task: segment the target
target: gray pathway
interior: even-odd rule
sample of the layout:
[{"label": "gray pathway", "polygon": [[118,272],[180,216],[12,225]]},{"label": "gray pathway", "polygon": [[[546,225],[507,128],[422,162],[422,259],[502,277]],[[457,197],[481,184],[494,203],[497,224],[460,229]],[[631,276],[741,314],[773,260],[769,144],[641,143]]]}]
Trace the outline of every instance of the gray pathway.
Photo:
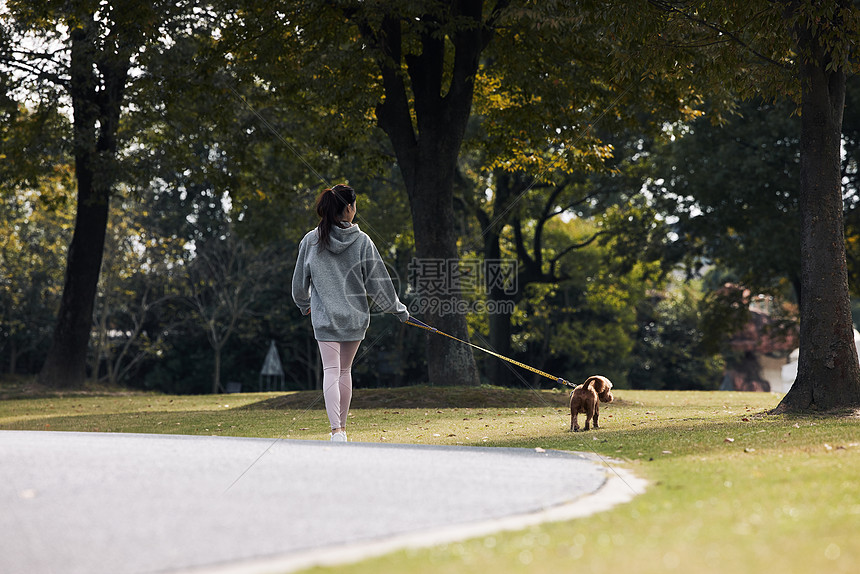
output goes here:
[{"label": "gray pathway", "polygon": [[[170,572],[208,567],[239,572],[262,560],[287,568],[289,556],[324,556],[329,548],[370,545],[399,536],[426,533],[456,525],[494,522],[565,505],[599,489],[607,479],[606,468],[574,453],[517,449],[424,446],[188,436],[0,431],[0,574],[82,573],[109,574]],[[248,565],[234,570],[224,565]]]}]

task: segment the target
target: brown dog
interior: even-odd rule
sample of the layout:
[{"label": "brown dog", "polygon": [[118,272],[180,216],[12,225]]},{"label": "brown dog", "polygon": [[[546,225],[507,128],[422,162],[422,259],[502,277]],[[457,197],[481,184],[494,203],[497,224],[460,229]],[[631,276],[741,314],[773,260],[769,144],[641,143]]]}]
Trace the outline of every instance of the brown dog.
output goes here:
[{"label": "brown dog", "polygon": [[613,398],[611,391],[612,384],[608,378],[598,375],[589,377],[583,384],[576,386],[570,396],[571,425],[570,430],[575,432],[580,430],[577,419],[580,412],[585,414],[584,430],[589,430],[591,419],[595,429],[599,428],[599,402],[612,402]]}]

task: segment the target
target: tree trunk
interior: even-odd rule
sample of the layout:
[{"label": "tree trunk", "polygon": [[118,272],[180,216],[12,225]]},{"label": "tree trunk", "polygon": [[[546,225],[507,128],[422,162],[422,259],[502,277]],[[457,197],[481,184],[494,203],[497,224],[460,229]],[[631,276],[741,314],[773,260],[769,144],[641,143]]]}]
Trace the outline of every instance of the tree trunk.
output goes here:
[{"label": "tree trunk", "polygon": [[76,160],[76,177],[78,185],[77,213],[74,234],[69,249],[63,294],[50,350],[39,376],[39,381],[48,386],[62,388],[79,387],[84,383],[86,375],[87,352],[92,324],[94,300],[96,295],[108,216],[109,203],[106,195],[94,189],[91,172]]},{"label": "tree trunk", "polygon": [[[420,274],[421,262],[436,261],[459,262],[456,242],[453,207],[453,176],[439,175],[443,170],[435,169],[439,164],[432,161],[419,161],[416,167],[417,178],[406,188],[411,190],[410,201],[415,238],[417,267]],[[471,347],[439,335],[428,334],[427,345],[427,363],[430,383],[436,385],[458,385],[475,386],[479,384],[479,378]],[[461,301],[460,282],[454,272],[444,278],[444,293],[422,299],[428,304],[421,319],[443,332],[463,340],[469,340],[465,313],[461,312],[458,307]],[[444,269],[452,269],[447,264]]]},{"label": "tree trunk", "polygon": [[[511,357],[512,353],[511,340],[512,331],[511,324],[511,315],[503,310],[489,314],[489,337],[491,348],[497,353],[506,357]],[[513,370],[510,364],[504,361],[493,359],[488,363],[487,374],[490,384],[501,386],[514,386],[518,380],[517,371]],[[510,300],[505,295],[495,296],[491,295],[489,300],[503,302]]]},{"label": "tree trunk", "polygon": [[[489,302],[498,304],[489,312],[489,337],[491,349],[502,356],[511,357],[511,342],[512,329],[511,324],[511,317],[504,305],[513,300],[497,282],[491,282],[488,273],[486,287]],[[501,386],[513,386],[517,378],[507,362],[493,359],[487,363],[486,374],[491,384]],[[484,248],[485,260],[501,260],[500,233],[503,225],[499,224],[492,227],[488,225],[484,229]]]},{"label": "tree trunk", "polygon": [[16,372],[17,368],[17,363],[18,351],[16,343],[14,337],[10,337],[9,356],[9,374],[14,376]]},{"label": "tree trunk", "polygon": [[213,381],[212,393],[216,394],[220,393],[222,389],[221,380],[221,348],[220,346],[214,349],[214,358]]},{"label": "tree trunk", "polygon": [[[108,220],[110,195],[116,176],[114,167],[117,148],[116,138],[122,100],[128,72],[129,60],[126,52],[99,54],[98,26],[91,15],[80,19],[70,32],[71,52],[69,92],[73,103],[75,172],[77,184],[77,210],[74,233],[68,252],[64,287],[51,347],[38,378],[41,383],[51,387],[66,388],[82,386],[86,378],[87,351],[92,324],[94,304],[102,261]],[[102,75],[100,81],[96,69]]]},{"label": "tree trunk", "polygon": [[[404,54],[402,42],[402,24],[398,16],[388,16],[377,31],[367,22],[359,24],[363,34],[381,49],[379,64],[382,73],[385,98],[377,107],[378,123],[392,143],[409,197],[415,238],[417,265],[442,263],[450,271],[459,262],[453,204],[454,177],[460,148],[470,114],[478,59],[485,45],[482,20],[482,2],[475,0],[451,2],[450,18],[474,22],[474,27],[456,26],[449,36],[453,49],[453,62],[446,66],[447,48],[443,30],[452,22],[435,22],[431,16],[422,25],[420,53]],[[471,347],[442,336],[427,334],[427,357],[429,380],[434,385],[479,385],[479,378]],[[461,302],[458,276],[448,273],[444,278],[445,293],[439,302],[449,306],[448,310],[430,305],[421,319],[443,332],[468,341],[466,315],[457,307]],[[413,98],[408,97],[401,65],[405,60]],[[446,81],[446,70],[451,76]]]},{"label": "tree trunk", "polygon": [[841,131],[845,92],[845,73],[840,69],[827,71],[826,66],[831,60],[816,36],[804,29],[797,32],[801,54],[808,54],[801,66],[802,98],[800,211],[802,223],[801,258],[800,351],[797,377],[792,387],[777,407],[777,412],[794,412],[812,409],[829,410],[860,405],[860,367],[854,343],[848,284],[843,227],[843,208],[840,166]]}]

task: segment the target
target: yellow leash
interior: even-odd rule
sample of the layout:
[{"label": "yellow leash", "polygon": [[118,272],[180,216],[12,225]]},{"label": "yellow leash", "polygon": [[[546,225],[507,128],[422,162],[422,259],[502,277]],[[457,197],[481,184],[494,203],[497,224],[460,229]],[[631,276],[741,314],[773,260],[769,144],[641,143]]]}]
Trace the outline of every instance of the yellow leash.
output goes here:
[{"label": "yellow leash", "polygon": [[576,385],[562,378],[551,375],[540,370],[525,364],[476,345],[468,341],[465,341],[443,332],[420,321],[410,316],[405,323],[449,338],[477,349],[520,367],[537,374],[552,380],[559,384],[565,385],[574,388]]}]

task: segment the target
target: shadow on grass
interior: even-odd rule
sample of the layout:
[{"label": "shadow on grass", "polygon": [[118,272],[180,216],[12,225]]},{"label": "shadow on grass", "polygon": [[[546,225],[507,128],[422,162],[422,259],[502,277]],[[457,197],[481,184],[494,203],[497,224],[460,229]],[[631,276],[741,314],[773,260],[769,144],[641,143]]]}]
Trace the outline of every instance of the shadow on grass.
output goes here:
[{"label": "shadow on grass", "polygon": [[[411,387],[376,389],[354,389],[351,409],[404,408],[441,408],[568,407],[568,393],[563,390],[542,390],[538,391],[485,386],[477,387],[442,387],[417,386]],[[321,391],[300,391],[250,404],[239,409],[251,410],[325,409]]]},{"label": "shadow on grass", "polygon": [[7,375],[0,378],[0,401],[15,400],[44,399],[76,397],[113,396],[126,396],[143,394],[143,392],[131,390],[120,386],[87,382],[83,387],[74,389],[59,389],[50,387],[38,382],[35,376]]}]

